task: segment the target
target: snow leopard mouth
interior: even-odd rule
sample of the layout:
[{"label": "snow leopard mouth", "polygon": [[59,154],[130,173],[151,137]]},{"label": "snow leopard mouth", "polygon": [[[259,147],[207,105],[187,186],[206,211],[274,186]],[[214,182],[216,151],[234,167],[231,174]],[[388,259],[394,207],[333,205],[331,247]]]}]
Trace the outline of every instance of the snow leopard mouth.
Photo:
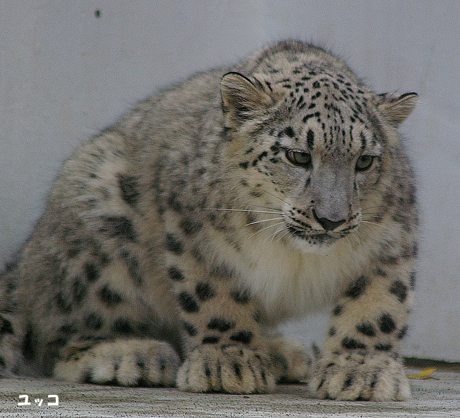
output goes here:
[{"label": "snow leopard mouth", "polygon": [[318,233],[314,234],[308,233],[304,230],[297,228],[292,225],[288,225],[287,229],[288,229],[292,236],[302,239],[311,243],[313,242],[319,245],[330,245],[334,243],[343,236],[341,234],[333,233]]}]

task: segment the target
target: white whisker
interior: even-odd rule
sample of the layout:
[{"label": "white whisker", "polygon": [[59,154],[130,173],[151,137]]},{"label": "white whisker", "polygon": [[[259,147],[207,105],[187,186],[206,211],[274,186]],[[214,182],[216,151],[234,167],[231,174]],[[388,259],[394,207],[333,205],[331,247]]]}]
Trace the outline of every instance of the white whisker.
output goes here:
[{"label": "white whisker", "polygon": [[[287,226],[284,226],[274,233],[273,232],[272,239],[271,239],[273,243],[273,240],[276,238],[282,239],[283,238],[289,233],[289,228],[288,230]],[[282,232],[286,232],[285,233],[283,236],[279,237],[276,236]]]},{"label": "white whisker", "polygon": [[205,208],[205,210],[227,211],[241,212],[260,213],[271,214],[275,214],[279,215],[283,213],[280,211],[263,211],[259,210],[243,209],[232,209],[212,208]]},{"label": "white whisker", "polygon": [[279,220],[284,220],[284,218],[282,217],[275,217],[277,218],[265,219],[261,220],[252,222],[245,225],[246,226],[254,225],[257,224],[267,222]]},{"label": "white whisker", "polygon": [[262,189],[263,191],[264,192],[273,197],[281,201],[283,203],[288,204],[290,203],[285,200],[266,190],[267,189]]},{"label": "white whisker", "polygon": [[[278,210],[274,208],[273,207],[261,205],[256,205],[252,204],[249,206],[256,208],[260,208],[270,210]],[[279,210],[280,213],[283,211]]]},{"label": "white whisker", "polygon": [[280,225],[285,224],[284,220],[283,222],[279,222],[275,224],[267,226],[268,227],[263,228],[250,236],[248,237],[251,238],[252,238],[258,234],[268,229],[273,228]]}]

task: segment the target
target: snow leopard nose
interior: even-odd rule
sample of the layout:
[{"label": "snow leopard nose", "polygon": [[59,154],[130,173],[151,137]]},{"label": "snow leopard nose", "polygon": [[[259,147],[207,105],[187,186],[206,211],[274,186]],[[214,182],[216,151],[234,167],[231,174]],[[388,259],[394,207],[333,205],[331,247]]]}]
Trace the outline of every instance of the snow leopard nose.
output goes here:
[{"label": "snow leopard nose", "polygon": [[331,220],[325,217],[319,217],[316,212],[315,209],[312,209],[312,213],[316,221],[323,227],[325,231],[332,231],[339,227],[341,225],[347,221],[343,219],[336,221]]}]

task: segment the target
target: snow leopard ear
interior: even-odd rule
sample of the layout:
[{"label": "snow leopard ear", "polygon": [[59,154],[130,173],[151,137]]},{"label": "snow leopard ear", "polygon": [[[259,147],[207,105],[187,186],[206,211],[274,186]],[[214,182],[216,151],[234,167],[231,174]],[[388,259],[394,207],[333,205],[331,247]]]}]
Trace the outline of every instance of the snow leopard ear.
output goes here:
[{"label": "snow leopard ear", "polygon": [[413,92],[400,95],[389,93],[378,95],[378,102],[377,106],[380,111],[385,117],[389,123],[396,127],[397,127],[403,122],[404,122],[414,109],[417,102],[418,94]]},{"label": "snow leopard ear", "polygon": [[264,90],[261,83],[257,81],[252,81],[248,78],[236,72],[229,72],[222,77],[221,84],[221,93],[223,110],[227,127],[235,127],[241,124],[241,122],[255,116],[258,111],[265,109],[273,103],[272,98]]}]

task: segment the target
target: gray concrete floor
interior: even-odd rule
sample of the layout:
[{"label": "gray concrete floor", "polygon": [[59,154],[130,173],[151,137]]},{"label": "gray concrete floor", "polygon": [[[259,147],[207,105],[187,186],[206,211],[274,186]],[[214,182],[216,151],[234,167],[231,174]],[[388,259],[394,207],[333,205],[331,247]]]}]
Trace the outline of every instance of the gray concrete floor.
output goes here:
[{"label": "gray concrete floor", "polygon": [[[449,371],[437,371],[432,375],[437,379],[421,380],[411,380],[413,396],[411,400],[406,402],[343,402],[313,399],[304,385],[281,385],[275,394],[264,395],[189,394],[174,389],[150,388],[128,388],[64,383],[46,379],[17,378],[13,379],[0,379],[0,417],[197,417],[201,418],[214,417],[276,417],[418,417],[460,417],[460,373]],[[55,403],[55,398],[47,395],[57,395],[59,399],[59,406],[52,406],[47,403]],[[19,402],[24,403],[28,400],[23,396],[27,394],[30,405],[18,406]],[[410,374],[421,370],[409,370]]]}]

